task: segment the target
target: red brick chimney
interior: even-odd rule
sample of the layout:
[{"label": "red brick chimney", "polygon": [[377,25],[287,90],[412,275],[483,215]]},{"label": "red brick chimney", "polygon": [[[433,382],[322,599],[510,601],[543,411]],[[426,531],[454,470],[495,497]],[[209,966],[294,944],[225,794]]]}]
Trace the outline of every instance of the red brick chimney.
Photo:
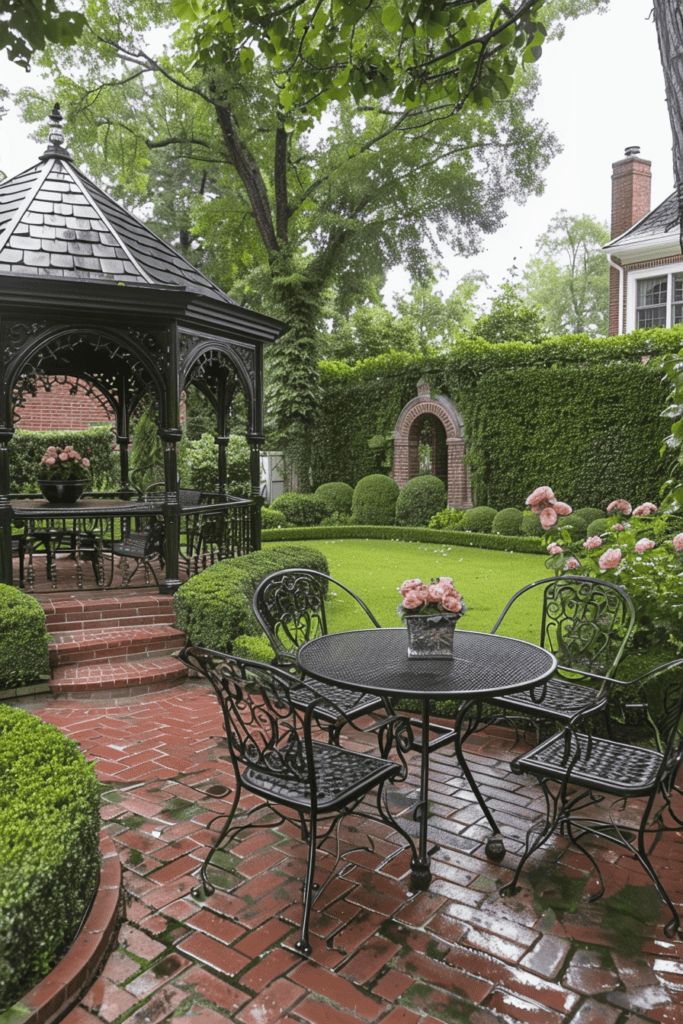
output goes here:
[{"label": "red brick chimney", "polygon": [[[637,145],[625,148],[625,157],[612,165],[612,186],[611,239],[616,238],[626,231],[650,211],[651,201],[651,162],[640,157],[640,149]],[[619,310],[620,272],[612,265],[610,271],[609,312],[609,335],[617,334],[619,330]]]}]

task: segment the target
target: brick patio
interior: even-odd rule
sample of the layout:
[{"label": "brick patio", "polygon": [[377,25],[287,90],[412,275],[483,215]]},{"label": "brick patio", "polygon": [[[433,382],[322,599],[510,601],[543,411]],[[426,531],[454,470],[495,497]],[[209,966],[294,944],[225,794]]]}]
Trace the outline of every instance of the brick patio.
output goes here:
[{"label": "brick patio", "polygon": [[[407,897],[408,857],[386,826],[372,828],[375,851],[351,853],[341,875],[325,890],[312,915],[313,957],[307,962],[282,947],[281,940],[296,937],[304,847],[290,835],[258,829],[221,856],[213,879],[232,888],[199,902],[190,894],[211,833],[206,824],[226,807],[220,794],[232,784],[216,699],[199,683],[186,683],[170,691],[127,699],[48,701],[27,706],[74,738],[95,762],[103,787],[103,819],[125,868],[127,920],[99,979],[65,1020],[67,1024],[187,1022],[191,1024],[274,1024],[434,1024],[438,1022],[560,1024],[636,1024],[640,1021],[683,1022],[683,943],[668,941],[663,934],[664,911],[637,865],[613,848],[603,848],[608,896],[594,905],[585,901],[592,888],[585,861],[560,838],[530,861],[519,895],[502,900],[496,890],[508,878],[523,830],[539,806],[539,792],[530,781],[510,774],[506,765],[517,747],[513,733],[496,728],[468,742],[469,757],[506,835],[508,854],[503,865],[493,865],[484,858],[479,809],[462,783],[453,757],[444,749],[433,758],[432,835],[441,846],[433,858],[434,879],[430,892]],[[659,846],[655,856],[675,898],[683,898],[683,847],[678,836]],[[350,819],[344,834],[352,846],[365,836],[351,831],[357,820]],[[412,773],[403,799],[417,790],[417,775]]]}]

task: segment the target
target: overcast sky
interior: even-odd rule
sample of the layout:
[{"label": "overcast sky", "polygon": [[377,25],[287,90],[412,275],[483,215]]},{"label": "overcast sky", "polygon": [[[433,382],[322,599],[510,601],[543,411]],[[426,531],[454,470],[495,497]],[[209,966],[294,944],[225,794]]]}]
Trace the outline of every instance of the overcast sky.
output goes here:
[{"label": "overcast sky", "polygon": [[[536,109],[558,136],[564,149],[547,170],[545,194],[530,199],[524,207],[511,206],[506,220],[481,253],[467,259],[448,257],[448,275],[441,289],[447,292],[466,271],[483,270],[494,285],[500,283],[515,257],[521,267],[533,252],[535,239],[545,228],[554,214],[563,208],[574,214],[586,213],[609,222],[611,163],[623,156],[625,146],[640,145],[642,157],[653,161],[653,204],[660,202],[672,189],[671,140],[654,24],[650,18],[651,0],[612,0],[612,9],[606,14],[589,16],[570,24],[563,39],[546,46],[540,65],[542,85]],[[0,168],[9,176],[33,164],[41,148],[27,138],[27,129],[12,110],[0,124]],[[31,82],[32,77],[0,57],[0,79],[13,90]],[[395,271],[390,277],[388,292],[405,287],[405,275]]]}]

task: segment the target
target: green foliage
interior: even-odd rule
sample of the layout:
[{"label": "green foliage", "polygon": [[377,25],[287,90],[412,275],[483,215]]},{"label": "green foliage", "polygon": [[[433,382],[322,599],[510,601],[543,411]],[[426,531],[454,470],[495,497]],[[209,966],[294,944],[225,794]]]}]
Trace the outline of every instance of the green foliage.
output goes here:
[{"label": "green foliage", "polygon": [[513,507],[509,507],[501,510],[496,515],[493,520],[491,528],[492,533],[508,536],[519,536],[521,533],[523,512],[521,510]]},{"label": "green foliage", "polygon": [[461,524],[461,528],[466,532],[488,533],[492,531],[492,525],[497,513],[496,509],[489,506],[475,506],[465,512]]},{"label": "green foliage", "polygon": [[178,628],[185,632],[189,643],[230,652],[234,638],[243,634],[259,635],[261,631],[251,611],[251,600],[256,586],[266,575],[279,569],[303,567],[327,572],[327,562],[318,552],[301,547],[282,546],[274,546],[239,557],[219,562],[183,583],[175,595],[174,603]]},{"label": "green foliage", "polygon": [[90,476],[94,490],[106,490],[118,485],[118,456],[114,448],[114,438],[111,427],[99,426],[83,430],[27,431],[17,430],[9,442],[10,460],[10,488],[12,492],[34,492],[38,490],[37,480],[41,474],[40,461],[47,447],[52,445],[61,447],[72,446],[82,455],[90,460]]},{"label": "green foliage", "polygon": [[49,676],[48,644],[49,638],[45,626],[45,611],[36,599],[12,586],[0,584],[0,690],[33,683]]},{"label": "green foliage", "polygon": [[351,513],[353,497],[353,488],[349,484],[342,482],[330,482],[319,485],[314,494],[326,505],[328,516],[336,512],[348,515]]},{"label": "green foliage", "polygon": [[587,525],[597,518],[604,516],[604,510],[597,507],[587,506],[582,508],[574,509],[573,514],[583,519]]},{"label": "green foliage", "polygon": [[268,663],[272,662],[274,656],[274,652],[268,640],[265,635],[255,636],[247,634],[243,634],[234,638],[232,645],[232,653],[239,657],[254,661],[258,661]]},{"label": "green foliage", "polygon": [[83,757],[75,743],[62,735],[56,728],[19,709],[0,704],[0,867],[0,1011],[11,1005],[48,972],[75,934],[97,886],[99,854],[99,790],[94,770]]},{"label": "green foliage", "polygon": [[522,536],[532,538],[541,537],[545,534],[540,523],[538,515],[530,510],[526,510],[522,513],[521,530]]},{"label": "green foliage", "polygon": [[265,531],[263,535],[264,542],[277,541],[281,542],[314,540],[364,538],[376,540],[397,540],[408,542],[459,546],[533,554],[542,554],[545,550],[545,542],[541,543],[537,537],[519,537],[467,532],[448,529],[436,530],[427,528],[384,525],[336,525],[299,528],[290,528],[274,531]]},{"label": "green foliage", "polygon": [[662,413],[663,418],[669,421],[670,432],[665,439],[662,449],[662,455],[666,461],[670,477],[667,483],[667,490],[671,501],[677,504],[679,508],[683,508],[683,348],[676,353],[667,355],[663,361],[666,381],[670,389],[667,404]]},{"label": "green foliage", "polygon": [[442,529],[453,530],[458,528],[465,514],[465,509],[449,508],[445,508],[433,515],[428,524],[429,528],[434,529]]},{"label": "green foliage", "polygon": [[562,518],[562,527],[570,532],[572,536],[579,538],[579,537],[584,538],[587,525],[586,520],[581,516],[574,513]]},{"label": "green foliage", "polygon": [[426,526],[432,517],[444,508],[446,501],[446,489],[444,483],[439,478],[429,475],[421,475],[410,479],[400,491],[396,504],[395,514],[397,524],[407,526]]},{"label": "green foliage", "polygon": [[389,524],[394,522],[399,489],[395,482],[390,478],[381,474],[371,474],[360,479],[353,491],[352,514],[353,522],[360,524]]},{"label": "green foliage", "polygon": [[0,52],[4,51],[9,59],[29,71],[34,52],[42,50],[51,43],[67,46],[75,42],[81,34],[85,25],[85,15],[81,12],[65,9],[58,0],[33,0],[29,3],[24,0],[4,0],[0,16]]},{"label": "green foliage", "polygon": [[272,502],[271,509],[282,513],[289,525],[302,526],[319,524],[327,513],[327,504],[315,494],[303,494],[295,492],[286,492]]},{"label": "green foliage", "polygon": [[[213,434],[204,433],[196,440],[188,442],[184,447],[184,470],[188,484],[191,488],[209,493],[218,491],[218,450]],[[228,442],[227,454],[228,486],[229,494],[240,497],[247,497],[250,493],[250,452],[246,439],[237,435],[231,435]]]},{"label": "green foliage", "polygon": [[144,491],[151,485],[164,480],[164,448],[158,433],[159,425],[158,411],[153,401],[146,401],[135,421],[132,430],[132,442],[130,455],[131,477],[133,483],[139,490]]},{"label": "green foliage", "polygon": [[276,529],[282,526],[285,526],[287,521],[285,515],[281,512],[268,506],[262,506],[261,511],[261,521],[263,529]]},{"label": "green foliage", "polygon": [[491,343],[497,344],[511,341],[539,343],[547,333],[543,320],[543,315],[537,306],[525,301],[517,287],[512,282],[506,282],[501,285],[499,292],[492,299],[489,312],[482,315],[474,322],[473,333]]},{"label": "green foliage", "polygon": [[612,521],[609,517],[601,516],[587,524],[586,529],[586,536],[599,536],[605,534],[610,529]]}]

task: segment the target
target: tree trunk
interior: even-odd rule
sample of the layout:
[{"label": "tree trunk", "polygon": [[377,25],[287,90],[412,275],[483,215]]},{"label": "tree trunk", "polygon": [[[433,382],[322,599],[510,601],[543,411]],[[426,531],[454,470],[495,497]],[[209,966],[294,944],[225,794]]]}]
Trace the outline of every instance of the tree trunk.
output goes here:
[{"label": "tree trunk", "polygon": [[657,34],[665,85],[665,92],[673,140],[672,151],[674,177],[678,198],[678,209],[680,232],[680,243],[683,251],[683,6],[681,0],[653,0],[653,11]]}]

